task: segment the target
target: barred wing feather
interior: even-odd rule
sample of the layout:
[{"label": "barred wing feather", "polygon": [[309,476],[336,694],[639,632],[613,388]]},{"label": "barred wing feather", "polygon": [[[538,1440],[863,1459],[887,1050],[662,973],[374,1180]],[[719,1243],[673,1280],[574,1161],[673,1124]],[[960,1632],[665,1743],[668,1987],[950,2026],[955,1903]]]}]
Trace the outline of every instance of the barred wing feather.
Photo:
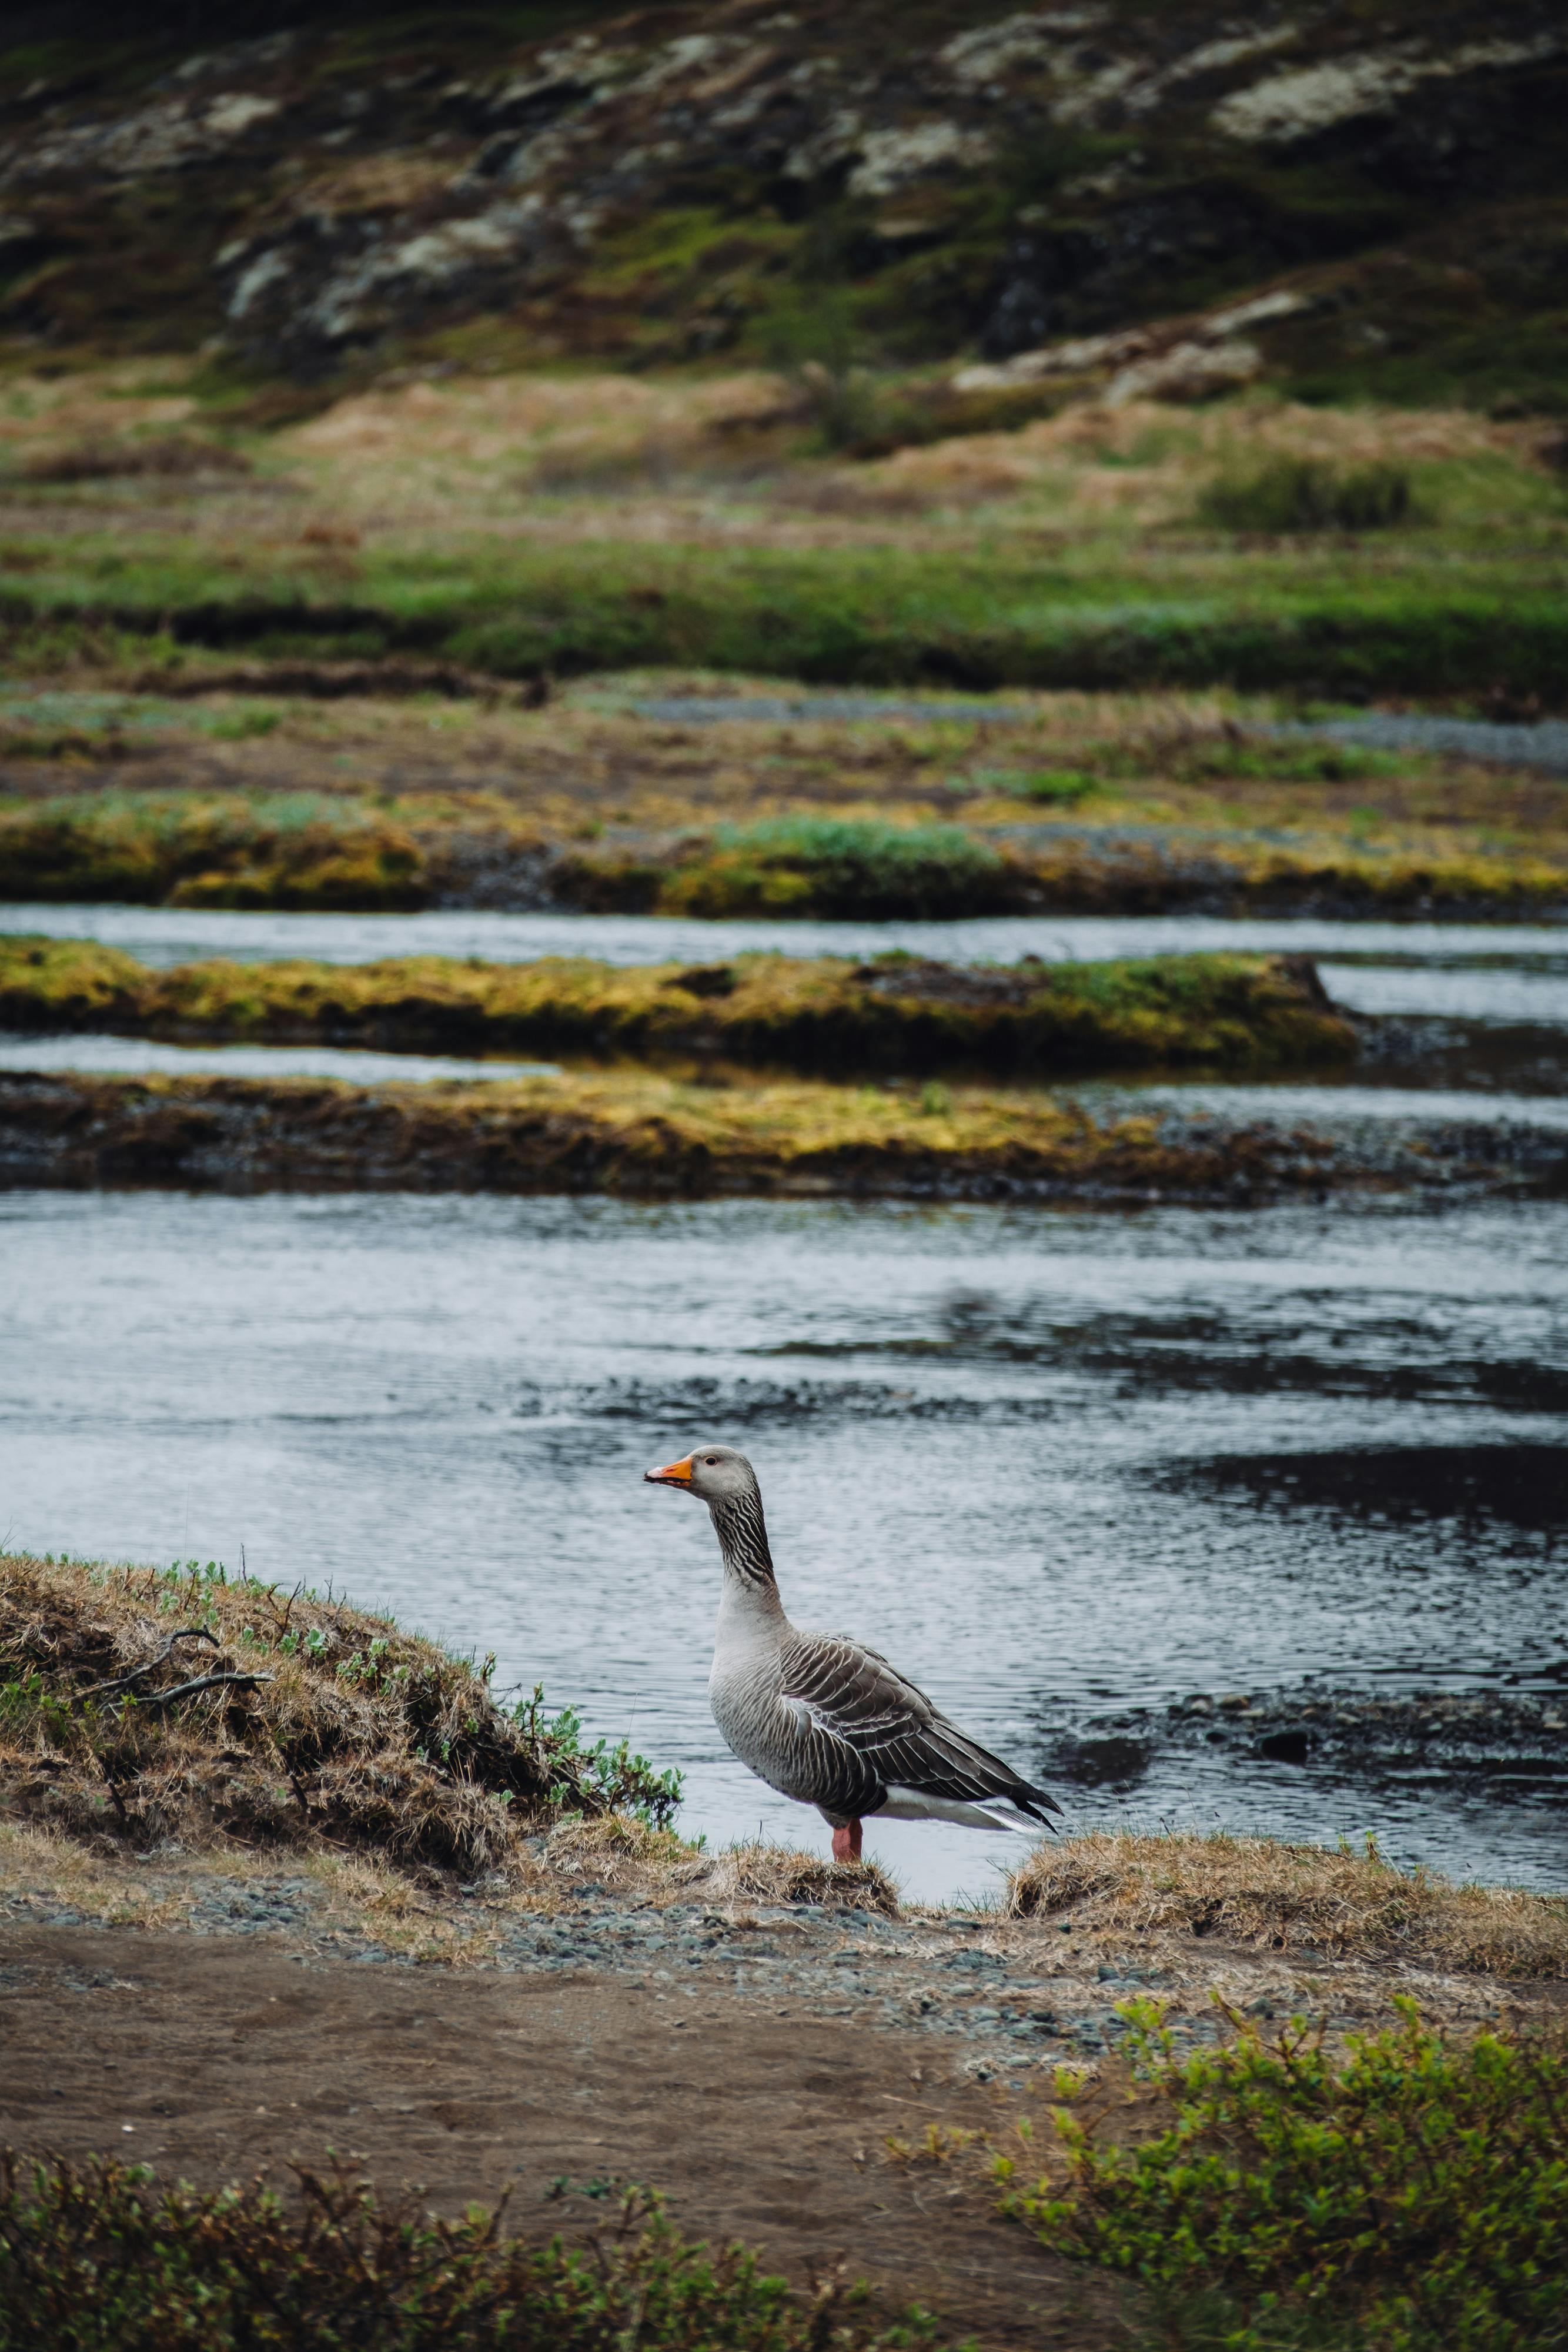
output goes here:
[{"label": "barred wing feather", "polygon": [[846,1637],[797,1636],[782,1658],[781,1696],[796,1724],[816,1803],[848,1817],[877,1812],[893,1787],[952,1803],[1005,1800],[1034,1820],[1060,1810],[1055,1801],[958,1729],[880,1654]]}]

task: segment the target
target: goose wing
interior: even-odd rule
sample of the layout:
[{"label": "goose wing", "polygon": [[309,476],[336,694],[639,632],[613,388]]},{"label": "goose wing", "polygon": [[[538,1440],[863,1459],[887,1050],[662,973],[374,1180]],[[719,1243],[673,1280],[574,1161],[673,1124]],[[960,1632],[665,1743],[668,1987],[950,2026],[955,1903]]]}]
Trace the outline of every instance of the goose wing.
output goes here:
[{"label": "goose wing", "polygon": [[1006,1800],[1034,1820],[1061,1810],[1053,1800],[950,1723],[927,1697],[879,1654],[846,1637],[798,1634],[781,1659],[781,1699],[793,1717],[810,1787],[810,1801],[846,1819],[876,1812],[894,1789],[952,1802]]}]

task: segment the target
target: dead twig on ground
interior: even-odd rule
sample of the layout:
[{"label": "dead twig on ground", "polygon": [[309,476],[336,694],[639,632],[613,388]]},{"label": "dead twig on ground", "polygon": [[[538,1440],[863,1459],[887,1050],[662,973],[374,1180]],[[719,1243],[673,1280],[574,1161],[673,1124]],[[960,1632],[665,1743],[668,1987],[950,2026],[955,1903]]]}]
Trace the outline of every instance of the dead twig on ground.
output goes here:
[{"label": "dead twig on ground", "polygon": [[138,1681],[171,1658],[176,1645],[184,1640],[196,1639],[207,1642],[215,1649],[220,1646],[215,1636],[206,1627],[193,1626],[181,1629],[170,1634],[160,1651],[151,1657],[116,1675],[77,1693],[78,1698],[117,1695],[129,1690]]},{"label": "dead twig on ground", "polygon": [[195,1678],[176,1685],[166,1691],[148,1694],[135,1699],[134,1704],[140,1708],[163,1707],[177,1700],[195,1696],[217,1688],[252,1688],[272,1682],[275,1678],[271,1674],[227,1671]]}]

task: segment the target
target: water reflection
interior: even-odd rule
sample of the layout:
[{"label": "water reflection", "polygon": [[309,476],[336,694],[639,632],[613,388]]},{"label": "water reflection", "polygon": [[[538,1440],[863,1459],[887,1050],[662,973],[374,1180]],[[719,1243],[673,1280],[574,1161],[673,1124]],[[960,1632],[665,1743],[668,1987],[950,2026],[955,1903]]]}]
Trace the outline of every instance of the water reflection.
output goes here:
[{"label": "water reflection", "polygon": [[[898,1658],[978,1734],[1061,1781],[1082,1818],[1212,1820],[1309,1837],[1377,1826],[1394,1853],[1455,1869],[1561,1885],[1567,1858],[1560,1803],[1530,1763],[1566,1652],[1558,1458],[1568,1392],[1568,1207],[1547,1202],[1420,1214],[1367,1208],[1092,1214],[737,1202],[643,1209],[609,1202],[16,1194],[0,1197],[0,1481],[10,1542],[131,1558],[219,1557],[279,1578],[343,1585],[502,1664],[690,1774],[687,1822],[719,1839],[757,1830],[824,1843],[822,1826],[750,1780],[722,1751],[704,1689],[718,1568],[704,1514],[639,1486],[641,1467],[702,1433],[737,1433],[760,1467],[788,1601],[803,1622],[848,1626]],[[1264,1756],[1260,1742],[1297,1731],[1306,1675],[1321,1692],[1416,1696],[1435,1686],[1538,1711],[1476,1734],[1457,1763],[1406,1772],[1388,1741]],[[896,1823],[873,1841],[917,1892],[980,1886],[1002,1842]],[[1253,1729],[1209,1741],[1203,1713],[1255,1704]]]},{"label": "water reflection", "polygon": [[212,1075],[251,1078],[318,1077],[366,1086],[388,1083],[491,1080],[560,1075],[559,1064],[438,1056],[315,1045],[180,1045],[156,1040],[86,1033],[59,1035],[0,1034],[0,1070],[36,1071],[67,1070],[109,1076]]}]

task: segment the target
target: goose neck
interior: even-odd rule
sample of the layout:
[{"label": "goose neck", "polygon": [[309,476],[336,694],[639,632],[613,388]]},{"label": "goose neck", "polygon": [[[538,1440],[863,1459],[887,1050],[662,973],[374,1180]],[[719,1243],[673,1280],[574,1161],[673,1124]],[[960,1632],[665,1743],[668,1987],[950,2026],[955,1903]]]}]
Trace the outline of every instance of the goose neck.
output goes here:
[{"label": "goose neck", "polygon": [[776,1580],[759,1496],[727,1497],[711,1505],[711,1514],[721,1551],[727,1584],[737,1584],[756,1601],[778,1606]]}]

